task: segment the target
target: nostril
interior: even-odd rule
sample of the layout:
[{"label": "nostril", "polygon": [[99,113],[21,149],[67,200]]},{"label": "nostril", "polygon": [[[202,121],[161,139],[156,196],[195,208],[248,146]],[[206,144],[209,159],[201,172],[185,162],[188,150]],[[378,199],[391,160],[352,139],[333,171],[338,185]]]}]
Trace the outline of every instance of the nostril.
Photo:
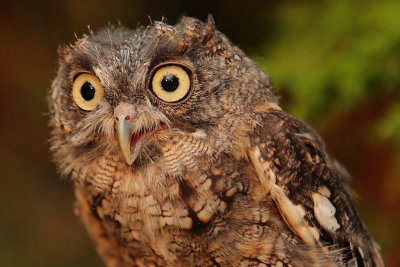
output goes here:
[{"label": "nostril", "polygon": [[128,103],[123,102],[118,104],[114,111],[114,117],[116,122],[120,123],[124,122],[129,123],[135,118],[137,114],[136,109],[133,105]]}]

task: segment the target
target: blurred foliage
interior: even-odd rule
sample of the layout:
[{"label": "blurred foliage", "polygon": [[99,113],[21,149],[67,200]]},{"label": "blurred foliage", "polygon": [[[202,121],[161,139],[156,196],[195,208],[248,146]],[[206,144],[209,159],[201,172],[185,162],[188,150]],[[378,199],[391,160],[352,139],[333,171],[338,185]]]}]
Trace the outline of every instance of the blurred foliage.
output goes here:
[{"label": "blurred foliage", "polygon": [[71,0],[52,1],[48,0],[0,1],[0,127],[0,167],[3,177],[0,189],[0,266],[102,266],[100,261],[82,226],[72,212],[73,196],[71,182],[60,180],[50,160],[47,144],[48,139],[46,94],[57,69],[57,45],[75,42],[74,32],[79,36],[88,31],[87,24],[94,30],[118,21],[131,28],[149,24],[149,16],[156,21],[165,16],[169,23],[175,23],[182,13],[205,20],[209,13],[213,14],[219,29],[260,63],[271,76],[284,108],[313,125],[323,137],[331,154],[346,166],[353,177],[352,186],[357,193],[356,205],[371,233],[381,246],[387,266],[400,266],[400,42],[400,2],[396,0],[366,1],[265,0],[245,1],[240,0],[220,1],[209,0],[197,1],[175,0],[164,1],[92,0],[83,1]]},{"label": "blurred foliage", "polygon": [[391,107],[388,111],[386,116],[379,122],[377,126],[377,130],[380,136],[386,139],[391,140],[396,144],[398,145],[400,140],[400,103],[396,101],[396,103],[391,106]]},{"label": "blurred foliage", "polygon": [[[374,1],[354,1],[338,0],[336,1],[313,1],[284,3],[277,8],[276,18],[274,26],[276,31],[274,39],[268,40],[261,46],[259,51],[264,58],[259,63],[266,67],[275,83],[290,99],[288,105],[293,113],[309,121],[322,119],[326,113],[336,109],[348,110],[365,98],[373,94],[399,96],[400,76],[400,2],[396,0]],[[400,139],[400,124],[399,99],[390,104],[390,106],[380,125],[383,127],[382,136]]]}]

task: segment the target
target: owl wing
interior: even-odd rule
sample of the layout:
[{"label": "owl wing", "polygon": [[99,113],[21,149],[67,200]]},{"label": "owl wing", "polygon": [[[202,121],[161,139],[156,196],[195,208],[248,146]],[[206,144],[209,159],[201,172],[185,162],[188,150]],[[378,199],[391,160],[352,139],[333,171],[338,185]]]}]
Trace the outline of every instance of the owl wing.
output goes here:
[{"label": "owl wing", "polygon": [[251,148],[248,153],[251,162],[258,176],[263,193],[267,197],[272,198],[282,217],[290,229],[308,245],[321,247],[337,260],[356,266],[384,266],[379,251],[379,246],[373,241],[359,217],[346,190],[344,169],[340,168],[336,161],[330,158],[321,139],[311,127],[289,114],[283,111],[278,106],[260,113],[263,123],[252,132]]},{"label": "owl wing", "polygon": [[102,259],[103,259],[107,266],[114,267],[120,267],[124,266],[124,262],[121,255],[117,241],[106,233],[100,219],[96,216],[92,209],[94,205],[90,203],[91,199],[86,193],[85,189],[79,186],[75,188],[76,201],[75,206],[75,213],[80,216],[92,240],[96,247],[98,253]]}]

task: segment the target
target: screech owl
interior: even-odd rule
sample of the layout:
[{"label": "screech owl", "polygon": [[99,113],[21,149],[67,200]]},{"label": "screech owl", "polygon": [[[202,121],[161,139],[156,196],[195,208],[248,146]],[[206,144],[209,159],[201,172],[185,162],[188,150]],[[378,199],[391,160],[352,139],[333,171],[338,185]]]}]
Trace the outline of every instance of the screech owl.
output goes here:
[{"label": "screech owl", "polygon": [[59,68],[48,98],[52,132],[51,149],[60,173],[74,182],[76,197],[76,212],[82,219],[100,255],[109,266],[383,266],[378,246],[370,236],[355,209],[348,191],[346,171],[327,152],[322,140],[310,126],[282,110],[275,95],[269,76],[216,29],[214,19],[210,15],[205,23],[185,16],[174,27],[160,21],[133,31],[117,26],[112,26],[79,39],[74,45],[59,48]]}]

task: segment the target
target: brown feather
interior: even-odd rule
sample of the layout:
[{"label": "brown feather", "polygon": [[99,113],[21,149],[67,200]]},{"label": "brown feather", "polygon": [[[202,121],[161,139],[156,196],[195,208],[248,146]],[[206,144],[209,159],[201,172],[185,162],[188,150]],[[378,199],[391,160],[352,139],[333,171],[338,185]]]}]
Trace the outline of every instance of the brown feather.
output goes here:
[{"label": "brown feather", "polygon": [[[54,160],[61,174],[71,179],[76,189],[77,209],[100,255],[108,266],[333,266],[338,265],[383,266],[378,247],[368,233],[353,205],[344,184],[349,178],[344,169],[327,155],[323,141],[309,126],[283,111],[279,105],[269,77],[249,58],[216,29],[214,19],[210,15],[205,23],[185,16],[175,27],[160,21],[133,31],[120,27],[110,27],[81,38],[72,46],[59,49],[59,68],[48,97],[52,135],[50,142]],[[172,65],[183,70],[181,78],[187,74],[189,80],[186,95],[177,102],[169,103],[156,96],[152,81],[159,68]],[[79,73],[95,76],[105,93],[93,110],[84,110],[74,101],[80,91],[71,92]],[[144,143],[133,163],[128,165],[121,148],[136,149],[137,141],[148,132],[153,133]],[[118,122],[121,118],[116,115],[119,105],[133,107],[123,123]],[[130,138],[122,142],[121,125],[130,125]],[[167,83],[177,81],[169,77]]]}]

